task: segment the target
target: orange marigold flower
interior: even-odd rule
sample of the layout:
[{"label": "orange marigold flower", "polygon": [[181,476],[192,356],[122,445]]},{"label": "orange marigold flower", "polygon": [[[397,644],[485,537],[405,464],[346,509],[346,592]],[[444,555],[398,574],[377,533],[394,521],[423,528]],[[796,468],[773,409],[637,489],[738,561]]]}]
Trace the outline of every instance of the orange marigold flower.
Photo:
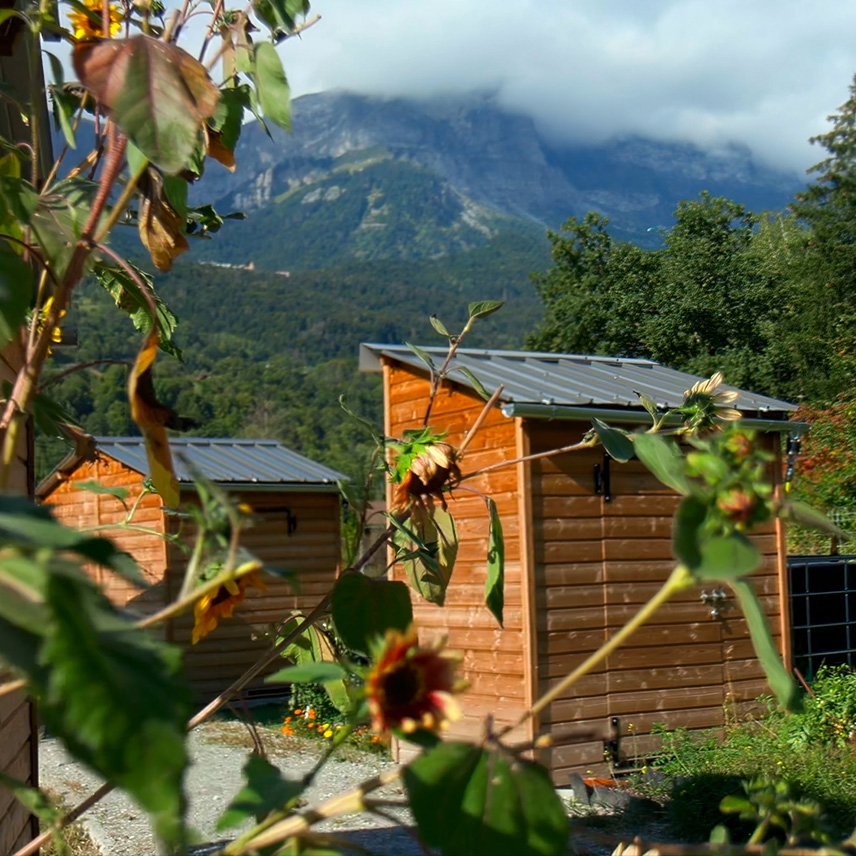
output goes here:
[{"label": "orange marigold flower", "polygon": [[231,617],[236,606],[244,600],[246,595],[246,589],[251,585],[265,592],[266,587],[258,571],[254,571],[237,579],[228,579],[216,589],[198,599],[194,607],[194,616],[195,620],[192,632],[192,644],[196,644],[217,627],[221,617],[226,618]]},{"label": "orange marigold flower", "polygon": [[306,716],[310,719],[314,719],[316,716],[315,710],[310,708],[307,712]]},{"label": "orange marigold flower", "polygon": [[294,714],[296,715],[300,715],[303,713],[303,709],[297,708],[299,709],[294,710]]},{"label": "orange marigold flower", "polygon": [[456,679],[455,673],[460,654],[435,648],[419,648],[415,629],[411,627],[405,634],[394,630],[388,631],[375,663],[366,680],[366,693],[374,731],[382,733],[398,728],[407,733],[420,729],[437,730],[447,727],[447,722],[460,719],[461,713],[453,694],[464,690],[467,683]]},{"label": "orange marigold flower", "polygon": [[292,717],[290,716],[288,717],[286,717],[285,720],[284,720],[286,724],[292,722]]},{"label": "orange marigold flower", "polygon": [[[72,26],[75,39],[82,41],[94,40],[105,37],[103,29],[102,8],[102,0],[83,0],[83,5],[94,14],[91,17],[82,11],[73,11],[68,14]],[[109,36],[113,37],[119,32],[123,18],[123,13],[118,5],[109,4]]]},{"label": "orange marigold flower", "polygon": [[310,723],[307,724],[307,728],[311,728],[309,729],[315,728],[315,723],[310,722]]},{"label": "orange marigold flower", "polygon": [[295,732],[293,730],[290,726],[286,725],[284,726],[283,726],[281,730],[284,735],[294,735]]}]

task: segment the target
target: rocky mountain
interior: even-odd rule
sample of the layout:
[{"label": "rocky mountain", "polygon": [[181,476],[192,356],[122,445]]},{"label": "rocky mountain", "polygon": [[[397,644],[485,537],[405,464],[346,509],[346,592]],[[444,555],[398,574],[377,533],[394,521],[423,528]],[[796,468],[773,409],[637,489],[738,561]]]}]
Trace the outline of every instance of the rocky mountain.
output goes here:
[{"label": "rocky mountain", "polygon": [[610,218],[613,235],[647,245],[658,245],[657,227],[669,225],[676,204],[705,190],[740,201],[755,210],[782,208],[803,184],[796,175],[775,171],[757,162],[747,148],[735,145],[710,153],[689,144],[624,138],[597,145],[563,144],[547,138],[530,118],[501,110],[490,97],[450,98],[425,101],[375,98],[338,91],[302,97],[294,102],[292,135],[271,127],[271,137],[255,124],[247,125],[236,152],[240,170],[233,175],[212,164],[193,197],[218,200],[217,209],[236,208],[248,213],[247,221],[228,225],[204,253],[210,260],[292,269],[324,267],[344,261],[389,258],[428,258],[481,246],[509,232],[543,236],[545,226],[555,228],[570,215],[581,216],[592,209]]}]

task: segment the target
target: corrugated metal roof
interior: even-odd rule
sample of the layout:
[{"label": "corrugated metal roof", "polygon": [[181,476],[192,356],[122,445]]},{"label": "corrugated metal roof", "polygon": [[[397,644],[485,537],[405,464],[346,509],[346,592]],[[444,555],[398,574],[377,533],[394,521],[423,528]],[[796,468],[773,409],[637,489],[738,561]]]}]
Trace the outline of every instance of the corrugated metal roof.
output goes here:
[{"label": "corrugated metal roof", "polygon": [[[640,408],[638,393],[644,394],[666,409],[681,405],[686,390],[703,378],[665,367],[651,360],[518,351],[459,349],[450,366],[469,369],[491,393],[502,384],[505,388],[501,398],[505,402],[565,406],[586,406]],[[386,356],[414,368],[425,370],[425,363],[406,345],[368,344],[360,347],[360,369],[366,371],[380,370],[381,357]],[[797,406],[785,401],[739,389],[739,396],[733,406],[747,413],[785,413],[795,410]],[[441,365],[448,350],[442,347],[423,347],[437,365]],[[463,373],[454,371],[451,378],[465,385],[471,385]],[[724,384],[720,390],[738,389]]]},{"label": "corrugated metal roof", "polygon": [[[181,437],[169,439],[177,479],[181,483],[193,482],[190,471],[184,463],[185,459],[206,478],[214,482],[225,484],[288,486],[335,485],[337,480],[347,479],[344,475],[299,454],[274,440]],[[95,437],[98,451],[113,458],[141,473],[149,473],[143,438],[130,437]]]}]

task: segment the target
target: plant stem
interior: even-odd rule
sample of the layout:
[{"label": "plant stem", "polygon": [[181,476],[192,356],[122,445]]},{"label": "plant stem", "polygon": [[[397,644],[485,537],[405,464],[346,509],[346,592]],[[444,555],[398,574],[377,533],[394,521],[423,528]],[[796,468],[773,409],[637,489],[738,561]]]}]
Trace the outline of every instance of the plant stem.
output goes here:
[{"label": "plant stem", "polygon": [[240,856],[280,842],[310,830],[315,823],[344,814],[358,812],[364,809],[364,796],[400,778],[403,768],[385,771],[374,777],[365,781],[352,791],[335,797],[323,803],[315,809],[285,819],[238,846],[237,841],[220,851],[225,856]]},{"label": "plant stem", "polygon": [[688,568],[680,563],[674,569],[667,580],[654,596],[637,612],[635,616],[610,639],[580,665],[534,703],[532,707],[521,715],[516,722],[505,727],[500,733],[500,737],[506,734],[540,712],[565,692],[568,688],[598,665],[629,638],[632,634],[649,620],[660,606],[669,600],[675,593],[692,585],[694,580]]}]

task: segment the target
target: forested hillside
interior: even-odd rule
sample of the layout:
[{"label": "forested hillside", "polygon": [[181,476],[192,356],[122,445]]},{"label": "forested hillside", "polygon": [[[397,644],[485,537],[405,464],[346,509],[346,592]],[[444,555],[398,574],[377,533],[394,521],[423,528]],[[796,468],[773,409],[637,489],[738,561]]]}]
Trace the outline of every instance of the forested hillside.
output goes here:
[{"label": "forested hillside", "polygon": [[[497,237],[478,249],[415,263],[403,259],[356,263],[323,270],[281,274],[180,261],[170,273],[156,276],[155,290],[178,319],[174,338],[183,355],[184,363],[162,353],[155,376],[159,394],[181,414],[200,423],[191,433],[202,436],[277,437],[303,453],[358,478],[364,463],[362,437],[339,405],[339,395],[345,395],[348,406],[381,424],[381,401],[378,378],[357,373],[357,349],[361,341],[434,343],[436,335],[427,319],[436,312],[451,329],[465,322],[467,303],[483,299],[506,300],[506,311],[494,314],[474,330],[469,344],[496,347],[518,347],[541,314],[528,272],[544,267],[549,257],[546,239],[533,241],[514,234]],[[77,329],[79,344],[73,350],[58,349],[55,366],[59,373],[72,365],[107,359],[132,361],[140,342],[128,317],[117,311],[109,294],[92,278],[85,283],[65,326]],[[135,434],[125,395],[127,368],[122,365],[97,365],[61,378],[52,388],[59,402],[78,418],[85,429],[92,434]],[[40,475],[65,452],[60,441],[39,441]]]}]

